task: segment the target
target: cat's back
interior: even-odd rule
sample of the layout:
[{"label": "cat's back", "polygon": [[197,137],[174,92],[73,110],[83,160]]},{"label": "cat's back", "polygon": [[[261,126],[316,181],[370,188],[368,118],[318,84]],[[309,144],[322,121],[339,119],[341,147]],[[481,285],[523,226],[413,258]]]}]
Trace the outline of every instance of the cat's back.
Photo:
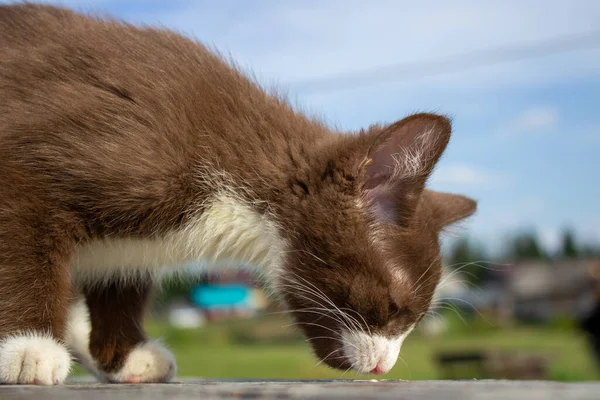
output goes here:
[{"label": "cat's back", "polygon": [[[172,129],[164,121],[176,121],[181,132],[192,126],[208,132],[222,131],[223,126],[251,121],[264,122],[268,113],[272,122],[280,125],[305,124],[304,118],[296,116],[287,103],[276,96],[271,96],[218,53],[191,39],[171,30],[147,26],[136,26],[99,13],[84,14],[67,9],[48,5],[21,4],[0,6],[0,97],[7,100],[0,103],[0,137],[5,124],[13,124],[21,118],[29,124],[34,124],[32,117],[48,126],[48,120],[69,112],[81,116],[90,115],[97,119],[114,114],[127,115],[155,131]],[[240,131],[244,127],[240,126],[229,131]]]},{"label": "cat's back", "polygon": [[[222,117],[210,110],[220,107],[220,102],[241,92],[237,73],[200,44],[170,31],[137,27],[102,16],[91,16],[52,6],[22,4],[0,6],[0,131],[0,186],[5,175],[20,173],[30,181],[35,179],[53,183],[54,187],[85,185],[89,187],[102,185],[100,192],[115,191],[115,181],[127,182],[127,186],[152,187],[151,181],[184,175],[201,138],[195,131],[218,125]],[[208,150],[202,157],[208,157],[225,144],[212,135],[201,144]],[[231,94],[218,97],[217,93]]]},{"label": "cat's back", "polygon": [[21,50],[39,52],[45,49],[51,49],[60,55],[71,57],[78,52],[88,51],[97,54],[96,58],[103,56],[111,56],[116,59],[129,57],[128,61],[137,60],[141,62],[157,61],[164,58],[169,52],[176,53],[183,50],[201,53],[203,57],[210,57],[210,53],[197,43],[168,30],[137,27],[104,14],[91,12],[86,13],[49,5],[27,3],[19,4],[0,5],[0,51],[15,55]]},{"label": "cat's back", "polygon": [[[66,9],[44,5],[22,4],[0,6],[0,99],[0,140],[25,134],[37,141],[45,141],[50,135],[32,136],[42,128],[46,133],[58,124],[60,128],[53,140],[64,140],[64,148],[74,146],[72,138],[85,134],[89,143],[94,144],[108,135],[125,143],[120,149],[127,151],[130,143],[144,141],[171,141],[161,147],[189,147],[196,138],[186,134],[191,131],[220,132],[226,120],[229,124],[254,118],[259,119],[268,110],[278,109],[288,115],[288,111],[219,56],[199,43],[172,31],[148,27],[139,27],[98,14],[82,14]],[[217,138],[204,146],[218,147],[225,143]]]},{"label": "cat's back", "polygon": [[[26,105],[45,96],[44,103],[57,101],[66,104],[62,96],[83,101],[98,97],[96,91],[103,89],[122,98],[134,98],[137,105],[151,113],[169,112],[169,109],[153,109],[160,103],[166,107],[167,101],[156,101],[162,98],[181,107],[191,103],[198,107],[198,100],[192,97],[199,93],[208,101],[204,105],[214,105],[228,98],[250,94],[255,97],[263,97],[262,91],[218,55],[197,42],[170,30],[135,26],[99,13],[85,14],[54,6],[30,4],[0,5],[0,95]],[[211,115],[211,109],[196,109],[194,113]]]},{"label": "cat's back", "polygon": [[90,185],[105,182],[103,191],[118,178],[130,186],[137,181],[140,187],[150,187],[148,181],[171,176],[189,176],[191,166],[217,165],[229,173],[237,173],[239,181],[251,179],[255,170],[273,171],[274,179],[281,179],[277,169],[289,168],[288,157],[273,157],[274,154],[307,153],[307,149],[326,136],[327,130],[322,124],[295,112],[288,103],[277,96],[272,96],[219,55],[193,40],[170,30],[147,27],[138,27],[100,15],[86,15],[50,5],[20,5],[0,6],[0,146],[0,173],[14,167],[46,182],[66,182],[65,177],[73,177],[69,182]]},{"label": "cat's back", "polygon": [[4,50],[10,47],[17,48],[27,43],[30,44],[41,43],[48,40],[48,36],[58,32],[62,24],[71,24],[75,23],[77,19],[73,13],[67,10],[54,7],[28,3],[21,4],[0,5],[0,45]]},{"label": "cat's back", "polygon": [[43,81],[66,82],[87,79],[110,81],[124,85],[143,85],[144,81],[150,79],[158,86],[165,80],[172,85],[185,80],[192,71],[209,72],[208,65],[224,74],[228,66],[198,43],[170,31],[137,27],[101,14],[89,14],[77,13],[65,8],[27,3],[23,4],[0,6],[0,71],[4,86],[17,76],[27,79]]}]

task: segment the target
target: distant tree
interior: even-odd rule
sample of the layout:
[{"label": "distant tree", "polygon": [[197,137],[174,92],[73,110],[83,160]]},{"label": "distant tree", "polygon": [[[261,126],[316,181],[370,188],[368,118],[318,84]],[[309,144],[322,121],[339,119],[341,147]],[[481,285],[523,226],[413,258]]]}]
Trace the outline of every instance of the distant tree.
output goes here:
[{"label": "distant tree", "polygon": [[510,258],[516,261],[541,260],[545,260],[549,257],[540,245],[536,233],[527,232],[516,235],[513,239],[508,251]]},{"label": "distant tree", "polygon": [[579,257],[584,258],[600,258],[600,245],[587,244],[580,247],[578,251]]},{"label": "distant tree", "polygon": [[475,284],[479,284],[485,277],[486,273],[485,262],[488,260],[485,252],[481,246],[470,241],[467,237],[458,240],[451,248],[448,255],[447,260],[449,268],[453,270],[460,269],[465,275],[468,281]]},{"label": "distant tree", "polygon": [[467,262],[473,261],[472,256],[473,250],[470,241],[466,238],[460,238],[454,245],[451,249],[448,259],[450,265],[457,264],[461,264]]},{"label": "distant tree", "polygon": [[562,238],[562,245],[561,254],[563,258],[572,258],[570,259],[576,258],[580,255],[577,247],[573,232],[570,230],[564,230]]}]

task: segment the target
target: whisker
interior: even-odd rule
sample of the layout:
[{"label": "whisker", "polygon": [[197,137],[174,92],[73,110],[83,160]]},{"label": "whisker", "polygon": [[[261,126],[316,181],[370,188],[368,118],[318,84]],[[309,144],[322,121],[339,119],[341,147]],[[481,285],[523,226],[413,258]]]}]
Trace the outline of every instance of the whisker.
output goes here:
[{"label": "whisker", "polygon": [[[469,262],[457,263],[445,266],[446,269],[453,269],[449,274],[443,276],[438,286],[447,281],[452,277],[459,273],[464,269],[470,266],[476,266],[480,268],[492,271],[505,271],[505,268],[494,268],[482,265],[480,264],[485,263],[508,267],[512,264],[500,264],[482,260],[478,260]],[[475,277],[472,273],[463,271],[463,273],[473,277]],[[459,268],[453,268],[457,266]]]},{"label": "whisker", "polygon": [[330,361],[334,360],[345,359],[347,358],[344,356],[337,356],[339,357],[328,358],[326,359]]},{"label": "whisker", "polygon": [[[341,324],[344,327],[350,332],[354,331],[354,327],[351,327],[347,320],[348,319],[340,318],[341,316],[337,310],[323,307],[320,307],[323,312],[321,315],[326,316]],[[303,299],[307,301],[312,302],[320,306],[323,306],[319,302],[312,298],[296,293],[296,295]],[[325,315],[324,312],[330,313],[332,315]],[[316,320],[318,321],[320,319],[320,318]],[[292,312],[293,310],[289,311]]]},{"label": "whisker", "polygon": [[348,318],[356,324],[355,326],[361,330],[362,330],[360,324],[357,319],[345,313],[331,301],[323,291],[305,279],[295,274],[298,278],[303,280],[306,284],[310,285],[314,290],[321,294],[325,301],[326,301],[330,304],[337,310],[345,317]]},{"label": "whisker", "polygon": [[367,329],[367,333],[368,331],[369,335],[372,335],[369,326],[366,321],[364,317],[357,311],[353,309],[345,307],[339,309],[342,310],[347,310],[352,312],[359,316],[362,320],[364,324],[364,325]]},{"label": "whisker", "polygon": [[[356,319],[340,310],[321,290],[305,279],[296,274],[292,272],[292,275],[296,276],[296,278],[300,279],[312,287],[315,295],[316,295],[333,307],[339,311],[340,315],[347,319],[347,321],[353,325],[354,329],[361,331],[363,330],[359,323]],[[352,330],[350,326],[346,325],[349,330]],[[303,286],[307,289],[310,289],[305,285]]]},{"label": "whisker", "polygon": [[[293,310],[295,311],[293,312],[303,313],[307,313],[319,315],[321,318],[324,317],[332,319],[337,322],[340,322],[339,319],[334,316],[330,315],[327,314],[319,310],[328,310],[326,309],[321,309],[315,308],[314,310],[306,309]],[[320,318],[316,320],[319,322]]]},{"label": "whisker", "polygon": [[473,304],[466,300],[460,298],[452,297],[444,297],[443,300],[445,301],[449,300],[458,301],[464,303],[468,305],[482,318],[488,323],[491,324],[487,319]]},{"label": "whisker", "polygon": [[349,367],[348,367],[342,375],[342,377],[349,371],[355,367],[352,365]]},{"label": "whisker", "polygon": [[[305,279],[301,277],[297,274],[292,272],[292,274],[303,281],[307,284],[311,286],[316,292],[321,294],[323,300],[324,300],[335,308],[340,311],[340,312],[344,317],[349,319],[349,322],[353,323],[354,327],[360,331],[364,330],[357,319],[347,314],[342,312],[320,289],[313,284],[309,282]],[[307,252],[307,253],[315,256],[309,252]],[[320,261],[325,262],[320,259]],[[350,328],[349,326],[346,327]],[[368,329],[368,325],[367,326]]]},{"label": "whisker", "polygon": [[434,318],[437,320],[443,319],[443,317],[437,311],[431,310],[427,312],[424,317],[425,320],[430,320],[428,319]]},{"label": "whisker", "polygon": [[[350,327],[346,321],[342,319],[337,317],[336,310],[330,309],[325,307],[321,307],[319,308],[323,311],[331,312],[332,316],[327,316],[335,320],[345,327],[349,329],[350,329]],[[322,304],[317,301],[316,300],[306,296],[295,293],[297,296],[310,302],[312,302],[320,306],[322,306]],[[291,313],[296,310],[287,310],[286,313]],[[313,309],[317,309],[316,307]],[[324,313],[323,316],[325,316]]]},{"label": "whisker", "polygon": [[456,263],[454,264],[446,265],[446,268],[452,268],[459,265],[471,265],[473,264],[485,269],[493,271],[506,271],[506,269],[504,268],[494,268],[486,266],[480,265],[481,264],[487,264],[499,266],[504,267],[510,267],[513,265],[509,263],[501,264],[503,263],[497,263],[492,261],[480,260],[475,260],[473,261]]},{"label": "whisker", "polygon": [[441,255],[437,255],[427,268],[421,275],[414,284],[411,285],[414,287],[415,287],[417,288],[413,290],[413,293],[415,293],[421,288],[423,284],[421,284],[421,286],[416,287],[421,280],[431,268],[434,264],[434,263],[440,259]]},{"label": "whisker", "polygon": [[315,326],[326,330],[331,332],[335,334],[339,334],[336,331],[330,328],[324,326],[320,324],[305,322],[297,322],[286,325],[283,326],[286,327],[298,325],[300,325]]},{"label": "whisker", "polygon": [[344,340],[342,338],[338,338],[326,336],[318,336],[320,337],[315,337],[306,339],[305,342],[307,342],[311,340],[322,339],[329,339],[338,341],[344,344],[349,345],[357,349],[358,350],[359,349],[358,346],[354,345],[354,344]]},{"label": "whisker", "polygon": [[449,305],[445,304],[446,305],[438,305],[438,308],[448,310],[454,312],[465,325],[466,326],[468,326],[467,322],[461,314],[457,309]]},{"label": "whisker", "polygon": [[320,365],[322,363],[327,360],[328,357],[341,350],[338,348],[337,348],[334,350],[325,357],[318,362],[314,367],[316,367]]},{"label": "whisker", "polygon": [[399,355],[398,358],[406,367],[408,369],[409,375],[409,380],[412,380],[412,373],[410,368],[407,362]]}]

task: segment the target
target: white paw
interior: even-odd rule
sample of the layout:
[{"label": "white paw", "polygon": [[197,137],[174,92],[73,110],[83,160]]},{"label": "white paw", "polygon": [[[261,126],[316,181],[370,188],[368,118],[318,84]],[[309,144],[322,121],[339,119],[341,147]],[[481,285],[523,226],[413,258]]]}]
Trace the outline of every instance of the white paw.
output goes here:
[{"label": "white paw", "polygon": [[146,342],[138,344],[131,352],[121,370],[111,373],[106,373],[99,368],[89,351],[89,340],[91,329],[88,310],[84,299],[79,299],[71,304],[69,312],[67,328],[65,340],[71,350],[75,355],[78,362],[101,381],[106,381],[120,383],[163,382],[170,380],[176,374],[176,364],[173,355],[166,349],[156,342]]},{"label": "white paw", "polygon": [[0,382],[7,384],[28,384],[49,385],[60,384],[64,382],[70,370],[71,358],[67,348],[48,335],[34,334],[23,334],[4,338],[0,343]]},{"label": "white paw", "polygon": [[150,341],[137,345],[130,353],[123,367],[118,372],[106,374],[107,379],[112,382],[123,383],[164,382],[171,380],[176,372],[176,364],[173,355],[166,349],[158,343]]}]

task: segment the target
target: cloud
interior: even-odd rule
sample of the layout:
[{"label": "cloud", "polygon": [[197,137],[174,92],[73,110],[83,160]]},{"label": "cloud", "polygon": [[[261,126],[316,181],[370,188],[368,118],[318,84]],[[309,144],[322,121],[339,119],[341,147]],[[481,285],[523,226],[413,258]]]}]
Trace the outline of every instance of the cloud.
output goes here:
[{"label": "cloud", "polygon": [[505,239],[516,233],[526,230],[536,233],[540,242],[546,250],[555,251],[559,249],[565,227],[574,227],[578,243],[595,244],[600,244],[600,214],[594,211],[590,213],[585,212],[578,215],[572,212],[557,213],[555,207],[546,199],[538,195],[532,195],[515,200],[509,204],[489,204],[485,202],[481,203],[474,226],[481,238],[496,251],[501,249]]},{"label": "cloud", "polygon": [[489,217],[489,223],[493,226],[507,231],[524,228],[523,224],[530,224],[541,216],[547,212],[547,203],[542,197],[536,196],[530,196],[512,202],[506,207],[500,210],[496,209],[490,212]]},{"label": "cloud", "polygon": [[[303,0],[248,2],[221,0],[218,7],[211,1],[189,1],[176,0],[169,8],[149,9],[130,15],[136,21],[157,22],[194,36],[232,54],[243,65],[250,66],[258,75],[291,83],[369,68],[398,63],[407,63],[443,57],[495,46],[539,40],[596,29],[600,13],[600,3],[593,0],[547,0],[488,2],[469,0],[444,1],[432,0],[408,4],[394,0],[375,0],[367,2],[359,0]],[[511,63],[426,79],[425,83],[436,85],[458,85],[481,89],[501,83],[522,83],[580,74],[598,74],[600,63],[597,52],[573,52],[567,56],[545,57],[532,61]],[[136,6],[139,1],[120,1],[118,9],[125,10],[128,4]],[[410,82],[424,82],[416,75]],[[89,2],[73,0],[75,4]],[[114,2],[108,0],[109,9]]]},{"label": "cloud", "polygon": [[557,110],[550,108],[537,107],[528,110],[522,114],[520,118],[516,122],[516,126],[524,131],[529,130],[534,130],[548,128],[556,125],[558,118],[558,114]]},{"label": "cloud", "polygon": [[280,85],[303,105],[331,115],[339,112],[343,120],[355,119],[356,112],[344,112],[364,102],[366,107],[379,108],[377,119],[393,114],[393,110],[383,110],[379,104],[387,104],[403,111],[418,108],[437,108],[453,112],[483,104],[478,100],[464,101],[465,93],[484,95],[491,99],[490,92],[504,90],[508,87],[521,88],[600,75],[600,50],[582,51],[453,72],[431,77],[412,72],[409,79],[398,82],[387,79],[372,86],[339,91],[313,92],[302,86],[306,81],[399,63],[412,63],[462,54],[475,50],[547,39],[556,36],[594,30],[600,17],[600,2],[593,0],[533,0],[526,2],[515,0],[499,2],[426,0],[410,4],[394,0],[304,0],[245,2],[234,0],[211,1],[205,0],[174,0],[170,2],[148,1],[143,8],[141,0],[62,0],[66,5],[93,5],[137,23],[159,24],[196,38],[232,56],[242,66],[252,70],[263,83]]},{"label": "cloud", "polygon": [[530,132],[542,130],[546,130],[555,126],[558,122],[558,110],[551,107],[534,107],[527,110],[516,119],[513,124],[513,130],[517,132]]},{"label": "cloud", "polygon": [[501,129],[501,135],[513,135],[526,134],[540,132],[547,132],[553,129],[559,122],[559,112],[555,107],[541,106],[536,106],[526,110],[514,120]]},{"label": "cloud", "polygon": [[498,115],[505,113],[496,104],[504,104],[504,95],[512,90],[524,91],[559,81],[563,83],[600,76],[600,50],[581,51],[452,72],[434,76],[412,72],[409,79],[398,81],[387,79],[370,86],[351,87],[347,90],[313,91],[305,82],[393,64],[416,63],[493,47],[539,41],[563,35],[594,30],[600,17],[600,2],[592,0],[545,0],[490,2],[463,0],[448,2],[440,0],[427,0],[410,4],[393,0],[305,0],[241,2],[235,0],[209,1],[169,1],[170,7],[148,7],[144,10],[127,11],[126,1],[120,1],[119,13],[132,21],[163,25],[198,39],[232,56],[239,65],[252,71],[261,82],[279,87],[301,107],[313,113],[326,116],[327,120],[345,129],[356,129],[374,122],[389,122],[416,110],[438,111],[462,117],[493,108]]},{"label": "cloud", "polygon": [[444,185],[485,187],[496,186],[507,183],[507,178],[498,174],[493,174],[476,167],[464,164],[451,164],[449,165],[440,166],[433,174],[430,183],[437,186]]}]

